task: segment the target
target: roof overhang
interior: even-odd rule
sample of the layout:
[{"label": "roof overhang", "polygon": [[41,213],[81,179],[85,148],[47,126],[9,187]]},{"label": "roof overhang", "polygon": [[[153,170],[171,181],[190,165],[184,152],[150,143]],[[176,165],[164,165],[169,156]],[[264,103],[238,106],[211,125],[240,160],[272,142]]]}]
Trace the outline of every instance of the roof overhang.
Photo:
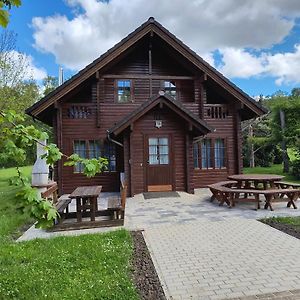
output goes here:
[{"label": "roof overhang", "polygon": [[81,84],[86,80],[98,72],[109,63],[118,57],[145,36],[151,32],[156,34],[166,42],[198,68],[198,69],[224,88],[238,100],[252,111],[258,116],[265,114],[267,110],[235,85],[214,68],[211,66],[175,36],[171,33],[153,18],[149,18],[149,20],[143,24],[113,47],[67,81],[49,94],[26,110],[26,113],[34,117],[38,117],[39,114]]},{"label": "roof overhang", "polygon": [[165,94],[163,95],[158,95],[145,102],[139,107],[113,126],[113,127],[108,130],[108,133],[117,136],[129,127],[136,121],[152,109],[159,105],[162,107],[165,106],[187,122],[189,130],[194,132],[196,136],[204,135],[215,130],[204,121],[199,118],[179,102],[175,100],[171,97]]}]

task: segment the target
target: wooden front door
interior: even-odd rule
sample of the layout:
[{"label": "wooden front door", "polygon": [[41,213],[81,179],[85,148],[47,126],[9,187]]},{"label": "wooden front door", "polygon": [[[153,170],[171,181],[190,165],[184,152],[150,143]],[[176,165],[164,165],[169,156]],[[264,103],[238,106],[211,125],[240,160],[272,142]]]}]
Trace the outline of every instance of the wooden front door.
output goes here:
[{"label": "wooden front door", "polygon": [[170,136],[148,136],[146,145],[147,149],[146,149],[145,153],[147,153],[147,192],[156,191],[170,191],[173,189],[172,182],[172,160],[170,152],[171,146],[171,140]]}]

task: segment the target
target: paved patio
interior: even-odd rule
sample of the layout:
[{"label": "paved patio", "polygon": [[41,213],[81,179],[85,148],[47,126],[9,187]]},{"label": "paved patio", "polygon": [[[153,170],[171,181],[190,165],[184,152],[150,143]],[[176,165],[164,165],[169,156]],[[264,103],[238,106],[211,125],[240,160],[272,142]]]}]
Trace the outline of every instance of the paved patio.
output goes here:
[{"label": "paved patio", "polygon": [[175,225],[184,224],[201,220],[206,221],[222,221],[235,218],[250,219],[258,219],[275,216],[300,216],[300,208],[295,210],[291,208],[287,208],[285,203],[274,203],[274,211],[262,209],[254,211],[255,203],[238,203],[235,208],[229,209],[226,204],[220,208],[217,201],[211,202],[209,201],[211,194],[209,189],[197,189],[194,195],[188,194],[184,192],[179,192],[180,197],[151,199],[145,200],[142,193],[136,196],[127,200],[126,206],[125,227],[132,230],[137,229],[145,229],[151,227],[171,224]]}]

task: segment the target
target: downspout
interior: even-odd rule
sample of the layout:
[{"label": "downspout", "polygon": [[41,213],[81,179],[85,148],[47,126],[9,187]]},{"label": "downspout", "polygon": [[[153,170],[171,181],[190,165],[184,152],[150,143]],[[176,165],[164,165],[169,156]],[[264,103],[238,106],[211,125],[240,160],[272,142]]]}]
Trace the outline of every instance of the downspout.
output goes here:
[{"label": "downspout", "polygon": [[107,130],[107,137],[110,142],[114,143],[119,146],[122,147],[123,147],[125,146],[121,143],[111,138],[109,130]]}]

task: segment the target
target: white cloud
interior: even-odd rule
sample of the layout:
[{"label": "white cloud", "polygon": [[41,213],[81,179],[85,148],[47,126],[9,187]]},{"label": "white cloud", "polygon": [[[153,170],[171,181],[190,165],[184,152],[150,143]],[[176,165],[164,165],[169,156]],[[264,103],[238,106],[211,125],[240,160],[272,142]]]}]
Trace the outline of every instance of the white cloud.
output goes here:
[{"label": "white cloud", "polygon": [[32,22],[34,30],[35,47],[44,52],[53,54],[56,58],[57,63],[62,64],[69,69],[77,70],[83,67],[108,49],[143,22],[150,16],[154,17],[198,53],[208,53],[217,49],[236,48],[264,48],[282,42],[294,26],[295,18],[300,14],[300,1],[296,0],[283,1],[279,0],[246,0],[242,1],[232,0],[192,0],[188,1],[176,0],[171,1],[153,0],[132,0],[124,2],[124,0],[112,0],[108,2],[93,0],[67,0],[67,4],[73,9],[73,15],[69,20],[66,16],[60,15],[34,18]]},{"label": "white cloud", "polygon": [[294,51],[290,52],[273,54],[263,52],[258,55],[242,49],[227,48],[219,50],[222,56],[222,65],[219,66],[219,70],[226,76],[233,78],[247,78],[255,76],[270,76],[275,78],[275,82],[277,85],[288,84],[300,84],[300,45],[295,45]]},{"label": "white cloud", "polygon": [[264,65],[266,62],[264,56],[256,56],[250,53],[243,49],[229,48],[219,49],[222,56],[222,60],[223,64],[218,69],[226,76],[231,78],[235,77],[242,78],[246,78],[258,75],[264,72]]},{"label": "white cloud", "polygon": [[47,72],[42,68],[37,67],[32,56],[24,53],[21,53],[15,50],[5,51],[0,53],[0,59],[4,66],[11,66],[9,67],[0,68],[1,84],[11,86],[17,84],[21,81],[26,80],[35,80],[40,81],[47,76]]},{"label": "white cloud", "polygon": [[36,66],[33,58],[31,55],[23,54],[20,55],[24,55],[26,62],[27,62],[28,70],[26,74],[25,79],[30,80],[28,79],[33,79],[39,81],[43,80],[46,76],[47,78],[47,73],[45,69]]}]

